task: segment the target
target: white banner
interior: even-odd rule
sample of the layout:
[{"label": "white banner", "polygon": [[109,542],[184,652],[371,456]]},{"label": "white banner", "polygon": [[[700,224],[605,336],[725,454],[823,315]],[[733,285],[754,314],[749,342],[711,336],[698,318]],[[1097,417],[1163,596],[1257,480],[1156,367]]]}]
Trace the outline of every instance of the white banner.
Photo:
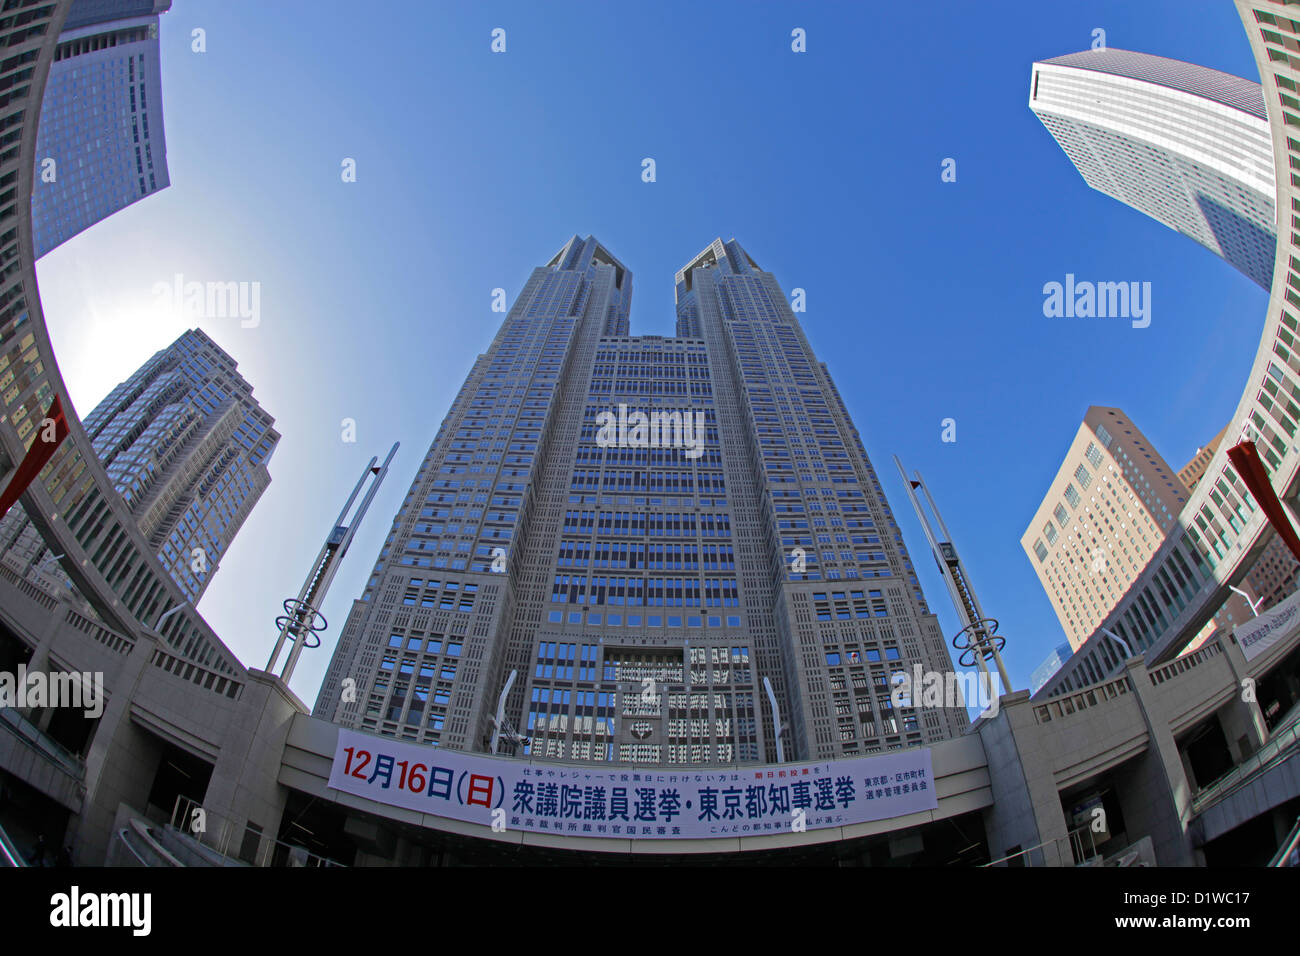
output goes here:
[{"label": "white banner", "polygon": [[1248,662],[1263,653],[1283,636],[1289,633],[1300,615],[1300,592],[1296,592],[1280,603],[1263,614],[1243,624],[1237,626],[1235,630],[1236,640]]},{"label": "white banner", "polygon": [[895,817],[938,808],[929,748],[920,748],[883,755],[807,764],[703,769],[613,768],[536,763],[430,748],[340,728],[328,787],[382,803],[439,816],[505,829],[590,837],[653,839],[729,837],[839,826]]}]

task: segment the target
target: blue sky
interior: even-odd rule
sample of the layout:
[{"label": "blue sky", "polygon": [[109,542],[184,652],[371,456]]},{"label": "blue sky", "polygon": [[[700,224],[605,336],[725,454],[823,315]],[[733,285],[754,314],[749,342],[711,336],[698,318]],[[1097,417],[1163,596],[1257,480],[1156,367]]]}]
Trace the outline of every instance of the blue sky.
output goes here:
[{"label": "blue sky", "polygon": [[[789,291],[806,289],[805,332],[838,383],[919,567],[925,592],[949,637],[960,628],[890,456],[923,473],[938,501],[987,612],[1001,619],[1008,667],[1016,687],[1064,636],[1019,542],[1089,404],[1122,406],[1176,469],[1223,426],[1235,410],[1263,324],[1267,294],[1189,239],[1088,188],[1027,106],[1031,62],[1087,48],[1099,26],[1109,46],[1169,56],[1258,80],[1241,24],[1230,2],[964,3],[497,3],[391,2],[371,21],[339,0],[176,0],[161,27],[169,188],[85,232],[38,263],[42,299],[62,371],[81,415],[153,353],[195,323],[233,356],[284,436],[270,464],[273,482],[223,561],[198,608],[246,665],[265,667],[281,599],[294,594],[364,463],[400,439],[403,447],[325,602],[325,646],[302,657],[292,688],[311,705],[351,602],[358,597],[404,493],[475,356],[487,348],[502,316],[490,311],[492,289],[504,287],[512,304],[528,275],[574,234],[595,235],[634,272],[633,333],[673,333],[673,273],[716,237],[734,238]],[[1152,282],[1152,323],[1144,330],[1117,319],[1045,319],[1042,286],[1069,273],[1088,280]],[[236,317],[189,322],[159,310],[150,290],[180,272],[187,280],[260,282],[261,323],[246,329]],[[658,182],[641,182],[642,158],[656,159]],[[807,30],[807,53],[790,51],[793,28]],[[941,161],[956,159],[957,182],[940,182]],[[941,442],[941,420],[956,419],[957,442]],[[488,49],[495,27],[506,29],[506,53]],[[342,419],[356,419],[357,443],[342,442]],[[191,52],[192,29],[206,30],[206,53]],[[357,182],[339,176],[344,157],[357,160]]]}]

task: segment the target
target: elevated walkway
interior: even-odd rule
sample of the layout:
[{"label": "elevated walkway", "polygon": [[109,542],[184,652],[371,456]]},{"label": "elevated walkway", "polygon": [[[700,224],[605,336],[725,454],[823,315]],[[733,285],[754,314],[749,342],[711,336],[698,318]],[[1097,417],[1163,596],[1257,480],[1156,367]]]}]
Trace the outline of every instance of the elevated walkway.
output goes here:
[{"label": "elevated walkway", "polygon": [[1189,831],[1196,845],[1204,845],[1264,812],[1300,797],[1300,705],[1296,705],[1273,731],[1268,741],[1258,751],[1198,792],[1193,799]]},{"label": "elevated walkway", "polygon": [[0,768],[75,813],[80,813],[85,795],[85,765],[81,758],[68,751],[12,708],[0,708]]}]

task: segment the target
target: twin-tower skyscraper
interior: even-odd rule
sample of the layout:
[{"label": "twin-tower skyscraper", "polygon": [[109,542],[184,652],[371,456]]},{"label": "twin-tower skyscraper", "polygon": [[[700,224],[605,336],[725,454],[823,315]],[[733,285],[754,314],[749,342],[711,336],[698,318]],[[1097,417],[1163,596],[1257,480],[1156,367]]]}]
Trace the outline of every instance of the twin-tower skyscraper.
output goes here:
[{"label": "twin-tower skyscraper", "polygon": [[315,707],[316,715],[368,731],[459,750],[492,748],[498,707],[512,733],[501,736],[504,748],[543,759],[681,766],[776,761],[778,732],[786,759],[822,759],[922,745],[960,733],[967,720],[963,707],[898,707],[890,692],[897,673],[954,670],[936,618],[930,613],[877,475],[825,364],[818,361],[784,292],[735,241],[715,240],[676,274],[676,336],[629,335],[632,272],[596,239],[575,237],[530,276],[487,352],[476,361],[416,475],[361,598],[353,605]]}]

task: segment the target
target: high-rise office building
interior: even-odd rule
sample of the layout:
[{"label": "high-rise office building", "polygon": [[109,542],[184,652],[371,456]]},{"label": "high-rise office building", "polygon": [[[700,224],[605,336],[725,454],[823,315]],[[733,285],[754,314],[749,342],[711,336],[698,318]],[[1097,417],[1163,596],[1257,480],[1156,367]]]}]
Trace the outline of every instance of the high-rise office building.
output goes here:
[{"label": "high-rise office building", "polygon": [[69,12],[46,83],[37,137],[35,182],[32,199],[34,253],[38,258],[111,214],[169,185],[162,108],[158,15],[170,8],[170,0],[79,0]]},{"label": "high-rise office building", "polygon": [[1049,489],[1020,542],[1030,560],[1073,648],[1077,648],[1094,632],[1150,560],[1175,523],[1188,494],[1173,470],[1121,409],[1090,406]]},{"label": "high-rise office building", "polygon": [[172,0],[73,0],[62,28],[63,34],[77,28],[137,17],[142,17],[160,14],[170,9]]},{"label": "high-rise office building", "polygon": [[[238,373],[235,361],[200,330],[190,330],[151,358],[84,417],[83,424],[96,453],[158,557],[192,604],[198,601],[225,551],[270,481],[267,464],[280,437],[272,426],[274,420],[252,397],[252,386]],[[0,521],[0,550],[9,566],[43,584],[66,580],[19,505]]]},{"label": "high-rise office building", "polygon": [[1179,479],[1189,491],[1194,490],[1199,483],[1227,431],[1226,425],[1211,441],[1208,445],[1198,449],[1195,455],[1179,472]]},{"label": "high-rise office building", "polygon": [[[1122,410],[1092,407],[1079,430],[1051,488],[1020,541],[1075,650],[1099,626],[1176,526],[1178,515],[1215,454],[1226,428],[1175,474],[1162,456]],[[1240,584],[1244,595],[1232,593],[1184,650],[1184,654],[1200,648],[1218,628],[1231,628],[1254,616],[1250,606],[1267,592],[1277,594],[1267,607],[1291,592],[1280,592],[1284,559],[1291,556],[1279,540],[1260,559],[1258,580],[1253,574]],[[1045,683],[1056,668],[1041,675]],[[1295,582],[1294,570],[1287,581]]]},{"label": "high-rise office building", "polygon": [[1266,289],[1270,289],[1276,244],[1274,176],[1271,139],[1260,84],[1193,64],[1122,50],[1089,50],[1034,63],[1029,104],[1090,186],[1193,238]]},{"label": "high-rise office building", "polygon": [[1274,535],[1244,581],[1244,587],[1253,593],[1258,599],[1257,611],[1262,612],[1271,608],[1295,592],[1300,584],[1300,564],[1280,537]]},{"label": "high-rise office building", "polygon": [[1069,642],[1057,646],[1031,673],[1030,680],[1030,693],[1034,695],[1074,652]]},{"label": "high-rise office building", "polygon": [[777,748],[766,683],[779,706],[784,755],[815,759],[899,748],[954,736],[967,724],[961,706],[895,708],[889,685],[899,671],[953,672],[945,642],[927,606],[877,475],[825,366],[818,362],[778,284],[733,241],[716,240],[676,275],[677,335],[629,335],[632,273],[595,239],[574,237],[529,279],[486,354],[478,358],[417,473],[369,580],[343,629],[314,711],[347,726],[466,751],[488,748],[502,691],[509,743],[536,757],[672,765],[774,760]]}]

